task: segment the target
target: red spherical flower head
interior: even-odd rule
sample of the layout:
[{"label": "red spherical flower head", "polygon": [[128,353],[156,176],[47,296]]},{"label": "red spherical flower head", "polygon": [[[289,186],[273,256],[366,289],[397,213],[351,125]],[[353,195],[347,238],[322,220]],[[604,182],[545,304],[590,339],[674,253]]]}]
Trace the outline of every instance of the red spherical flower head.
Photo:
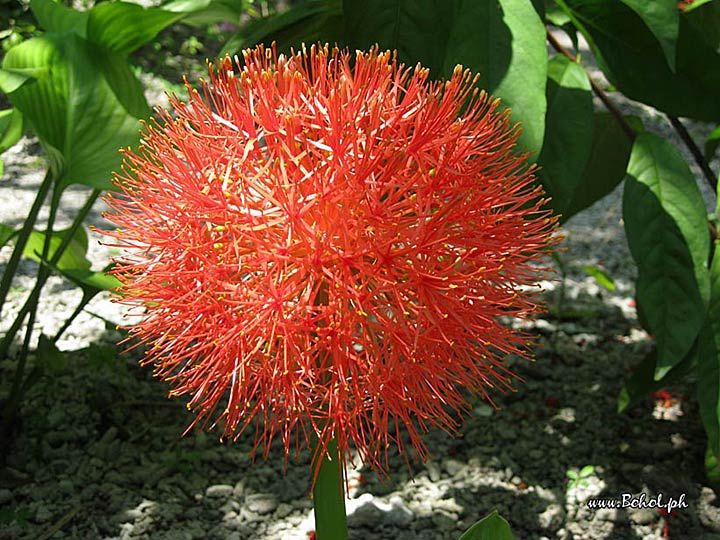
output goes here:
[{"label": "red spherical flower head", "polygon": [[127,152],[124,172],[115,179],[120,193],[108,198],[117,232],[111,233],[128,252],[116,274],[123,282],[121,302],[140,308],[145,317],[129,331],[148,347],[144,362],[155,364],[156,374],[175,385],[171,395],[188,395],[197,420],[214,418],[226,437],[236,438],[254,424],[255,446],[267,452],[274,436],[280,436],[288,453],[318,438],[318,453],[335,437],[342,456],[354,445],[363,460],[381,473],[387,470],[387,449],[392,442],[404,451],[402,426],[421,459],[426,454],[420,434],[433,426],[455,432],[458,414],[468,409],[462,388],[486,395],[486,388],[510,386],[511,376],[501,358],[510,353],[527,355],[528,337],[499,323],[500,316],[526,317],[535,309],[535,299],[524,290],[538,280],[538,262],[553,244],[554,219],[546,212],[530,166],[515,148],[518,133],[494,99],[473,89],[476,79],[458,67],[446,83],[428,82],[428,69],[402,67],[391,52],[350,53],[319,47],[285,56],[261,47],[245,51],[235,70],[230,58],[220,60],[199,92],[189,87],[189,103],[172,98],[173,114],[161,110],[159,122],[149,125],[137,153]]}]

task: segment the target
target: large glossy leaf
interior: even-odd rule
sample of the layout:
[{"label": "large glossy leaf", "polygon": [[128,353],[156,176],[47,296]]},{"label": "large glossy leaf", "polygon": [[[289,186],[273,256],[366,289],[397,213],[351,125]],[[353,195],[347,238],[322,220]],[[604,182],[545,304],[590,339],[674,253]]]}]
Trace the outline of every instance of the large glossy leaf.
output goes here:
[{"label": "large glossy leaf", "polygon": [[13,92],[25,84],[29,83],[34,79],[41,79],[49,75],[49,70],[46,68],[35,68],[30,67],[26,68],[22,68],[8,69],[4,68],[0,69],[0,91],[7,94]]},{"label": "large glossy leaf", "polygon": [[[593,114],[592,125],[592,141],[590,153],[581,176],[577,181],[571,198],[564,210],[563,219],[566,220],[608,195],[624,178],[632,146],[632,141],[623,130],[616,119],[611,113],[603,112],[597,112]],[[625,117],[626,121],[638,131],[642,131],[642,125],[636,117]]]},{"label": "large glossy leaf", "polygon": [[48,34],[24,42],[10,50],[4,59],[3,67],[7,69],[46,68],[48,75],[20,87],[9,95],[10,100],[22,113],[25,119],[37,134],[48,152],[52,166],[64,185],[78,183],[102,189],[112,189],[111,173],[119,168],[122,159],[117,149],[135,144],[139,139],[139,122],[136,116],[129,113],[123,102],[137,115],[140,107],[129,107],[145,101],[137,84],[133,89],[129,85],[114,90],[104,75],[111,71],[123,72],[128,76],[127,67],[123,68],[124,58],[102,50],[73,34]]},{"label": "large glossy leaf", "polygon": [[590,82],[584,69],[563,55],[552,57],[548,64],[547,102],[548,106],[545,133],[545,143],[539,159],[543,184],[548,195],[552,197],[551,206],[566,219],[578,186],[582,181],[582,174],[589,156],[593,137],[593,106]]},{"label": "large glossy leaf", "polygon": [[419,62],[430,69],[434,76],[449,76],[458,63],[481,75],[479,85],[503,100],[503,105],[511,107],[513,121],[522,123],[521,145],[528,150],[539,152],[543,142],[546,105],[545,88],[546,84],[547,56],[544,27],[530,0],[496,0],[479,2],[428,0],[409,2],[387,2],[383,0],[345,0],[343,4],[347,38],[350,47],[364,49],[376,43],[382,48],[397,49],[400,60],[410,65]]},{"label": "large glossy leaf", "polygon": [[184,14],[183,23],[195,26],[204,26],[216,23],[229,23],[238,24],[244,12],[245,3],[234,0],[176,0],[161,5],[163,10],[178,13]]},{"label": "large glossy leaf", "polygon": [[623,0],[621,1],[638,14],[659,42],[665,55],[666,60],[672,71],[675,71],[676,55],[676,45],[679,29],[679,11],[675,2],[652,0]]},{"label": "large glossy leaf", "polygon": [[627,172],[623,202],[623,214],[627,238],[632,255],[638,267],[637,295],[657,344],[658,352],[655,378],[660,379],[688,353],[704,323],[710,288],[707,264],[710,246],[704,202],[694,178],[677,149],[666,141],[650,133],[641,133],[635,140]]},{"label": "large glossy leaf", "polygon": [[146,43],[150,42],[160,31],[183,17],[184,13],[175,13],[154,7],[144,8],[139,5],[125,2],[109,2],[96,5],[89,13],[87,29],[87,37],[89,41],[100,44],[120,54],[128,54]]},{"label": "large glossy leaf", "polygon": [[61,3],[54,0],[31,0],[30,6],[42,29],[48,32],[61,33],[75,33],[82,37],[86,36],[88,16],[88,12],[83,12],[72,9]]},{"label": "large glossy leaf", "polygon": [[720,120],[720,55],[712,28],[717,25],[720,18],[720,2],[711,2],[689,13],[680,14],[679,31],[676,46],[675,73],[668,64],[665,52],[656,37],[639,15],[620,0],[557,0],[566,10],[574,22],[587,38],[600,65],[611,83],[632,99],[644,102],[672,115],[712,121]]},{"label": "large glossy leaf", "polygon": [[513,540],[514,536],[507,521],[499,515],[497,511],[493,511],[492,513],[479,521],[472,526],[461,536],[459,540]]},{"label": "large glossy leaf", "polygon": [[296,4],[286,11],[263,18],[253,20],[248,23],[226,43],[220,54],[237,54],[241,49],[250,47],[260,43],[275,42],[279,50],[288,50],[292,47],[298,48],[304,43],[309,45],[317,42],[328,43],[341,42],[343,38],[341,31],[343,27],[342,18],[342,9],[340,0],[312,0]]}]

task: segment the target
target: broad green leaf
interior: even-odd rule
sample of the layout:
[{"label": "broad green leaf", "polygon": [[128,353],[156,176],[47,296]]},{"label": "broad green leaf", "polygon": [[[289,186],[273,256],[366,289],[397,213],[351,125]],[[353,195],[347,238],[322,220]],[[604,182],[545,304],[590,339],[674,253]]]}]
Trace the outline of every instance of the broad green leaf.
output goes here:
[{"label": "broad green leaf", "polygon": [[541,149],[545,130],[547,53],[544,26],[530,0],[501,0],[490,2],[475,2],[428,0],[394,3],[383,0],[345,0],[342,5],[349,47],[364,49],[376,43],[382,48],[398,50],[399,60],[412,66],[419,62],[429,68],[434,76],[449,76],[458,63],[481,75],[479,85],[490,93],[501,98],[503,106],[511,107],[513,122],[521,122],[523,131],[520,138],[520,146],[537,153]]},{"label": "broad green leaf", "polygon": [[[456,64],[460,63],[481,75],[479,85],[501,99],[503,105],[512,109],[512,122],[520,122],[523,128],[518,143],[526,149],[535,153],[532,159],[536,159],[543,145],[546,108],[547,58],[546,29],[529,0],[499,0],[499,10],[494,2],[461,3],[462,7],[457,14],[454,27],[449,37],[443,73],[448,76]],[[509,52],[510,56],[506,67],[497,61]],[[473,26],[470,18],[477,17]],[[507,48],[507,52],[501,52],[500,47]],[[495,30],[504,26],[506,30]],[[503,41],[509,37],[510,41]]]},{"label": "broad green leaf", "polygon": [[68,7],[60,2],[52,0],[31,0],[30,6],[42,29],[48,32],[61,33],[75,33],[81,37],[86,37],[86,33],[88,17],[88,12],[81,12]]},{"label": "broad green leaf", "polygon": [[676,56],[676,45],[679,29],[679,11],[675,2],[668,1],[648,0],[623,0],[621,1],[638,14],[658,41],[662,48],[669,67],[673,71],[675,71]]},{"label": "broad green leaf", "polygon": [[16,109],[0,110],[0,153],[4,152],[16,144],[18,140],[22,137],[23,129],[23,123],[22,114]]},{"label": "broad green leaf", "polygon": [[94,54],[97,65],[107,83],[124,109],[132,116],[136,118],[149,118],[152,112],[145,98],[143,85],[133,72],[129,63],[120,59],[111,51],[104,49],[95,49]]},{"label": "broad green leaf", "polygon": [[656,349],[646,355],[630,376],[626,379],[618,397],[617,408],[618,413],[622,413],[636,405],[653,392],[657,391],[670,384],[676,383],[692,372],[698,358],[697,352],[698,348],[696,346],[677,364],[659,381],[654,379],[657,358]]},{"label": "broad green leaf", "polygon": [[52,375],[59,375],[64,371],[66,363],[66,357],[56,346],[51,339],[50,339],[43,334],[41,334],[39,338],[36,354],[38,363]]},{"label": "broad green leaf", "polygon": [[8,69],[2,68],[0,71],[0,91],[1,91],[7,94],[13,92],[33,79],[41,78],[50,74],[47,68],[34,68]]},{"label": "broad green leaf", "polygon": [[698,401],[701,416],[708,438],[708,446],[714,454],[720,453],[720,242],[716,241],[714,254],[710,268],[710,285],[711,289],[707,320],[700,335],[701,351],[698,355],[697,382]]},{"label": "broad green leaf", "polygon": [[232,0],[176,0],[159,6],[164,10],[176,13],[181,13],[185,15],[182,20],[184,24],[196,26],[205,26],[216,23],[229,23],[238,24],[245,10],[245,3]]},{"label": "broad green leaf", "polygon": [[340,0],[311,0],[306,2],[294,5],[286,11],[263,18],[252,20],[227,42],[221,51],[220,55],[229,54],[237,54],[240,50],[262,43],[276,42],[279,50],[289,50],[291,46],[298,48],[304,43],[309,45],[318,42],[329,43],[342,41],[342,36],[338,33],[342,26],[342,13]]},{"label": "broad green leaf", "polygon": [[717,149],[720,144],[720,126],[717,126],[708,136],[705,146],[705,158],[708,162],[713,159]]},{"label": "broad green leaf", "polygon": [[87,37],[89,41],[102,45],[122,55],[126,55],[154,39],[158,33],[169,25],[182,18],[184,14],[171,12],[158,8],[144,8],[140,5],[124,2],[109,2],[96,5],[89,13],[87,28]]},{"label": "broad green leaf", "polygon": [[[90,269],[91,263],[86,257],[88,246],[88,238],[84,228],[80,228],[56,264],[56,268],[61,271],[72,270],[84,271]],[[33,231],[30,235],[23,253],[25,256],[37,262],[42,262],[42,254],[46,236],[45,232]],[[50,260],[70,230],[56,231],[52,236],[50,242],[50,248],[45,260]]]},{"label": "broad green leaf", "polygon": [[514,536],[507,521],[499,515],[496,510],[473,525],[461,536],[459,540],[513,540]]},{"label": "broad green leaf", "polygon": [[[625,133],[611,113],[603,112],[598,112],[593,115],[593,130],[591,150],[580,179],[577,184],[571,200],[565,209],[564,220],[568,219],[572,216],[587,208],[613,191],[623,178],[625,174],[632,146],[632,142]],[[624,117],[637,131],[642,131],[642,124],[635,117]]]},{"label": "broad green leaf", "polygon": [[710,287],[707,266],[710,245],[704,202],[694,178],[679,152],[673,145],[653,134],[641,133],[635,140],[628,168],[623,199],[623,214],[629,247],[638,268],[637,293],[638,303],[642,305],[658,347],[658,355],[654,379],[660,379],[689,352],[704,322]]},{"label": "broad green leaf", "polygon": [[46,69],[50,75],[19,88],[7,96],[39,137],[48,154],[52,168],[64,185],[78,183],[102,189],[112,189],[111,174],[118,169],[122,161],[118,149],[136,144],[139,139],[139,118],[127,110],[126,105],[135,114],[142,112],[137,104],[144,103],[140,86],[128,84],[114,91],[105,75],[111,73],[123,74],[110,79],[116,82],[129,77],[125,59],[91,44],[72,34],[58,35],[49,33],[24,42],[10,50],[4,59],[3,67],[7,69]]},{"label": "broad green leaf", "polygon": [[556,212],[565,218],[582,178],[582,174],[589,156],[593,137],[593,108],[591,88],[586,72],[581,66],[564,56],[560,55],[552,58],[548,63],[547,110],[544,145],[538,161],[542,168],[540,173],[546,193],[552,198],[551,205]]},{"label": "broad green leaf", "polygon": [[594,279],[599,285],[610,291],[615,291],[615,284],[613,279],[602,269],[597,266],[587,265],[583,267],[583,271]]},{"label": "broad green leaf", "polygon": [[675,72],[671,69],[662,46],[640,16],[620,0],[557,0],[586,37],[601,68],[611,83],[629,97],[653,106],[671,115],[711,121],[720,121],[720,53],[714,39],[708,39],[707,31],[708,21],[717,21],[720,13],[720,2],[713,2],[680,16],[675,59]]}]

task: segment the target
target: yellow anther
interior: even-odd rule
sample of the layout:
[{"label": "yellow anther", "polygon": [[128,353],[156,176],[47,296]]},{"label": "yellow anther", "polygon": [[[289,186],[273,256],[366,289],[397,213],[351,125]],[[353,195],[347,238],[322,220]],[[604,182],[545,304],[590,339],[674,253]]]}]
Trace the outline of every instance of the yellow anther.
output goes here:
[{"label": "yellow anther", "polygon": [[208,185],[206,185],[201,191],[201,192],[203,195],[207,195],[208,194],[210,190],[210,186]]},{"label": "yellow anther", "polygon": [[214,249],[221,249],[223,246],[224,245],[220,242],[216,242],[218,243],[214,243],[213,246]]},{"label": "yellow anther", "polygon": [[218,232],[224,232],[226,229],[227,228],[223,225],[216,225],[214,228],[215,231]]}]

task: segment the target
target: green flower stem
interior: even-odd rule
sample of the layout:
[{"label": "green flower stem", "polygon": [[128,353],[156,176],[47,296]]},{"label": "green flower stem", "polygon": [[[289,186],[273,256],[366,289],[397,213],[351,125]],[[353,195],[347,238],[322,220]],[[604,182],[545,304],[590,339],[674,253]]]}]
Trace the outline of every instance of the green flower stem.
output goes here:
[{"label": "green flower stem", "polygon": [[82,312],[89,301],[94,295],[92,294],[86,294],[84,293],[81,301],[70,316],[65,321],[63,325],[52,339],[52,343],[56,343],[70,326],[77,317]]},{"label": "green flower stem", "polygon": [[53,182],[53,174],[48,170],[41,184],[29,213],[17,238],[14,243],[15,245],[13,252],[0,282],[0,315],[5,302],[22,255],[28,240],[31,234],[38,215]]},{"label": "green flower stem", "polygon": [[345,487],[343,469],[335,438],[328,444],[327,452],[320,457],[321,463],[313,490],[316,540],[348,540],[348,534],[345,503]]},{"label": "green flower stem", "polygon": [[[32,331],[41,291],[54,266],[56,265],[69,245],[100,194],[100,190],[94,189],[84,205],[76,216],[68,233],[63,239],[47,265],[41,263],[35,286],[17,316],[11,327],[0,343],[0,358],[6,357],[11,343],[19,330],[27,314],[30,314],[27,329],[18,360],[11,390],[2,412],[2,420],[9,425],[19,405],[24,386],[24,374]],[[48,223],[46,241],[43,247],[42,259],[46,261],[50,246],[49,239],[52,233],[52,226],[60,198],[61,192],[53,195]]]},{"label": "green flower stem", "polygon": [[78,213],[67,235],[65,235],[57,249],[54,253],[47,266],[43,270],[42,275],[38,275],[38,280],[33,290],[19,312],[15,320],[0,344],[0,358],[6,357],[11,343],[22,325],[22,323],[26,316],[37,304],[42,288],[51,272],[51,268],[57,265],[58,262],[72,241],[78,229],[79,229],[100,193],[100,190],[94,189],[85,204]]},{"label": "green flower stem", "polygon": [[[13,383],[9,397],[2,413],[3,420],[7,426],[14,416],[22,396],[22,391],[24,387],[24,374],[36,316],[40,292],[50,272],[44,265],[40,264],[38,270],[35,287],[26,303],[29,309],[29,316],[24,339],[18,357]],[[60,187],[56,183],[53,190],[41,256],[41,260],[47,260],[50,249],[54,223],[57,215],[61,193]],[[7,333],[2,344],[2,353],[0,357],[4,357],[7,353],[5,345],[10,343],[16,333]],[[20,312],[15,320],[21,323],[26,314]]]}]

